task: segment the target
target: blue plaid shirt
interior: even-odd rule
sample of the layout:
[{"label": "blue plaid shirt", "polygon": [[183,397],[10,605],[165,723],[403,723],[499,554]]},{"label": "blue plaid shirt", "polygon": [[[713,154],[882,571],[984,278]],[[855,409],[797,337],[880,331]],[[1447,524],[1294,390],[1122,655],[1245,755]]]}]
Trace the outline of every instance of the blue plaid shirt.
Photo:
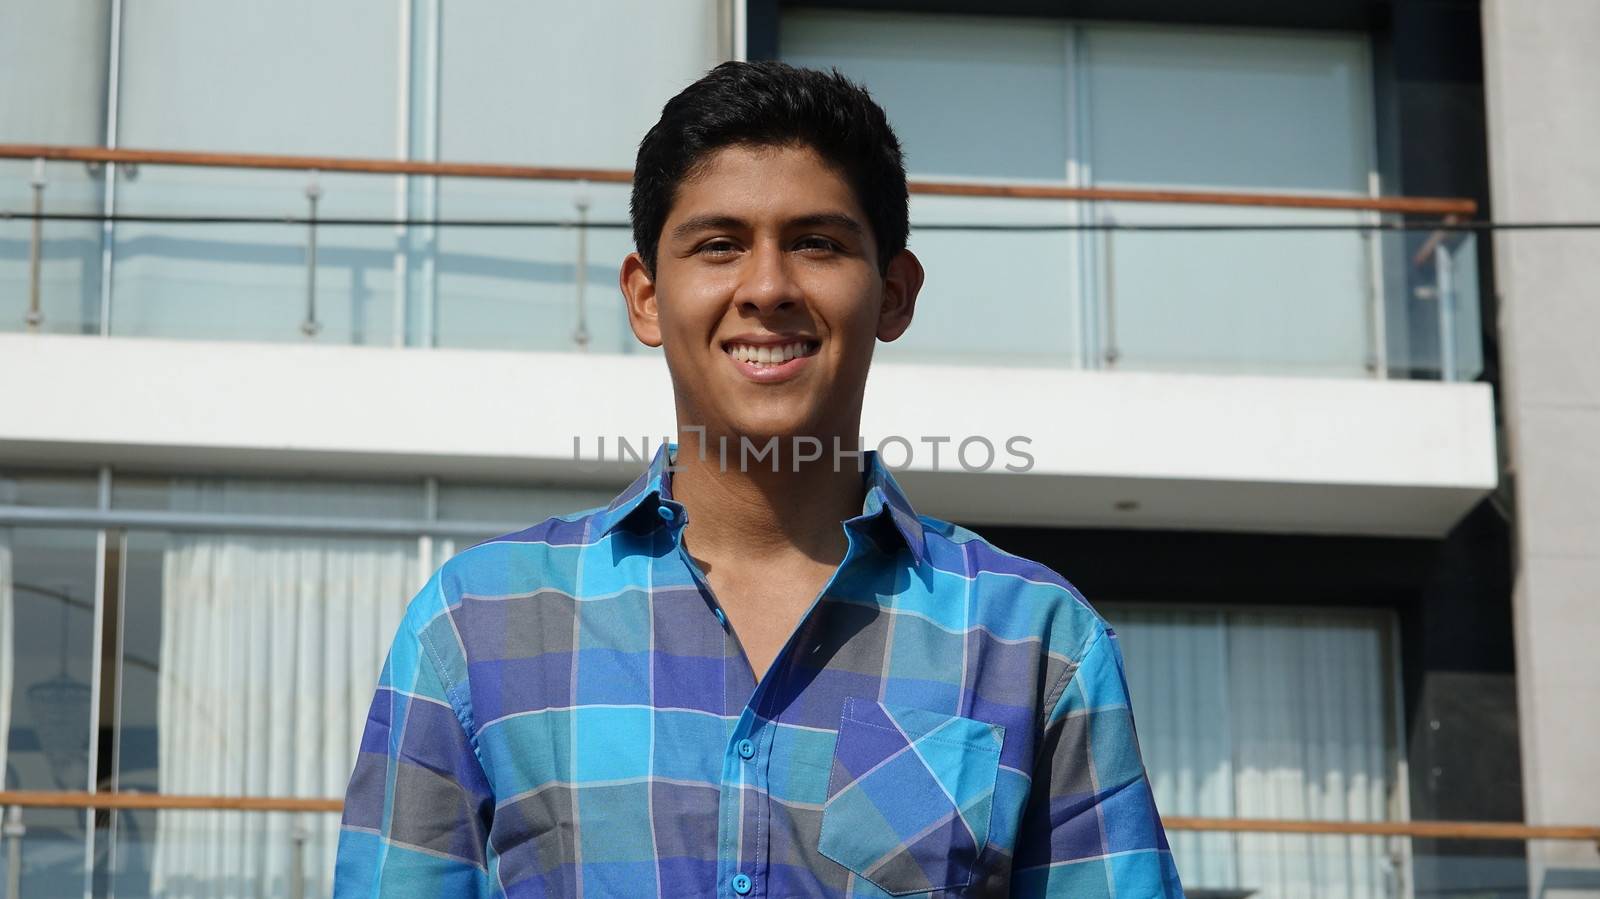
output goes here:
[{"label": "blue plaid shirt", "polygon": [[759,684],[710,587],[680,543],[686,510],[671,498],[665,447],[642,476],[605,508],[558,518],[473,547],[446,562],[412,601],[383,671],[347,795],[337,862],[335,897],[881,897],[885,895],[1159,897],[1183,895],[1141,761],[1116,636],[1069,583],[1045,567],[998,550],[967,530],[915,513],[879,459],[868,453],[863,514],[844,522],[848,554]]}]

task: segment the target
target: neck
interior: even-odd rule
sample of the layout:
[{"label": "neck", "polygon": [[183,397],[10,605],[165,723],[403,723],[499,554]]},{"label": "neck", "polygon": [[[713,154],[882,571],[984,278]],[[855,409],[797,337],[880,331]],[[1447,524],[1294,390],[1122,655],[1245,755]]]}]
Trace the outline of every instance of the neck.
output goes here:
[{"label": "neck", "polygon": [[[771,457],[741,465],[738,438],[728,438],[726,465],[720,460],[715,436],[708,438],[704,455],[698,434],[689,431],[679,445],[672,480],[672,497],[685,506],[689,517],[684,534],[696,557],[710,560],[771,561],[802,556],[815,561],[838,564],[847,546],[840,522],[860,514],[864,490],[863,476],[850,456],[835,465],[832,437],[822,438],[823,452],[818,460],[794,465],[791,440],[779,439],[779,471],[773,472]],[[840,441],[841,448],[856,449],[855,441]]]}]

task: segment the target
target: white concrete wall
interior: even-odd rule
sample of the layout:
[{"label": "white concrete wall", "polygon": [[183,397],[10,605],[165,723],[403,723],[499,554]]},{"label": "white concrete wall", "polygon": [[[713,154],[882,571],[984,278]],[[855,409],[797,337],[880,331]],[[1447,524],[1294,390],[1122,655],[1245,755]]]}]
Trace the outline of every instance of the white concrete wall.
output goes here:
[{"label": "white concrete wall", "polygon": [[[1530,823],[1600,825],[1600,574],[1600,285],[1600,231],[1502,232],[1495,237],[1498,289],[1501,296],[1501,358],[1504,371],[1503,398],[1517,497],[1517,570],[1514,592],[1519,710],[1526,817]],[[1600,5],[1592,0],[1485,0],[1483,13],[1493,209],[1499,221],[1600,220]],[[1592,844],[1556,843],[1537,846],[1532,875],[1533,896],[1596,895],[1600,890],[1600,855]]]},{"label": "white concrete wall", "polygon": [[[863,426],[870,443],[901,434],[916,448],[904,480],[925,513],[974,522],[1439,536],[1497,482],[1491,395],[1484,385],[883,364],[875,367]],[[660,356],[638,356],[438,351],[0,334],[0,442],[0,461],[108,465],[131,469],[344,471],[615,483],[638,466],[614,463],[599,471],[574,462],[574,437],[586,462],[594,461],[597,437],[619,438],[660,440],[674,429],[670,382]],[[956,458],[956,444],[969,436],[991,440],[999,455],[989,472],[965,472]],[[1007,439],[1026,436],[1034,468],[1023,475],[1005,472]],[[928,438],[949,437],[936,472]],[[981,446],[972,445],[968,463],[982,464]],[[893,446],[889,462],[900,463],[906,450]]]}]

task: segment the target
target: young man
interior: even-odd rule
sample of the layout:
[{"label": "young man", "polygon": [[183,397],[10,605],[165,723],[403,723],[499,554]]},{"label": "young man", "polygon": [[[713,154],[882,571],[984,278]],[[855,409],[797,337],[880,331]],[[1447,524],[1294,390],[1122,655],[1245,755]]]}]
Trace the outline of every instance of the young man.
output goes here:
[{"label": "young man", "polygon": [[639,148],[631,208],[637,249],[622,265],[621,286],[637,339],[663,348],[675,391],[679,441],[607,507],[552,520],[469,549],[446,563],[411,604],[382,676],[347,797],[336,879],[336,896],[1007,896],[1181,896],[1181,890],[1140,758],[1116,638],[1073,587],[1043,566],[1000,552],[967,530],[916,514],[879,459],[856,451],[865,380],[876,340],[895,340],[909,327],[924,272],[907,249],[907,189],[899,146],[879,106],[844,78],[770,63],[725,63],[672,99]]}]

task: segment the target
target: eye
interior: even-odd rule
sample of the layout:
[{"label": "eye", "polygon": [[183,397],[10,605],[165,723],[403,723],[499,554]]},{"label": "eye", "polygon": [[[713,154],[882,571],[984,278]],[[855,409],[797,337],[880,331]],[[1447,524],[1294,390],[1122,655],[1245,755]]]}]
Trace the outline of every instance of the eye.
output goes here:
[{"label": "eye", "polygon": [[814,250],[828,252],[835,252],[840,250],[841,246],[833,240],[821,235],[809,235],[799,239],[795,245],[798,250]]},{"label": "eye", "polygon": [[702,244],[697,250],[699,254],[715,257],[722,257],[732,255],[738,251],[738,246],[731,240],[724,238],[715,238]]}]

